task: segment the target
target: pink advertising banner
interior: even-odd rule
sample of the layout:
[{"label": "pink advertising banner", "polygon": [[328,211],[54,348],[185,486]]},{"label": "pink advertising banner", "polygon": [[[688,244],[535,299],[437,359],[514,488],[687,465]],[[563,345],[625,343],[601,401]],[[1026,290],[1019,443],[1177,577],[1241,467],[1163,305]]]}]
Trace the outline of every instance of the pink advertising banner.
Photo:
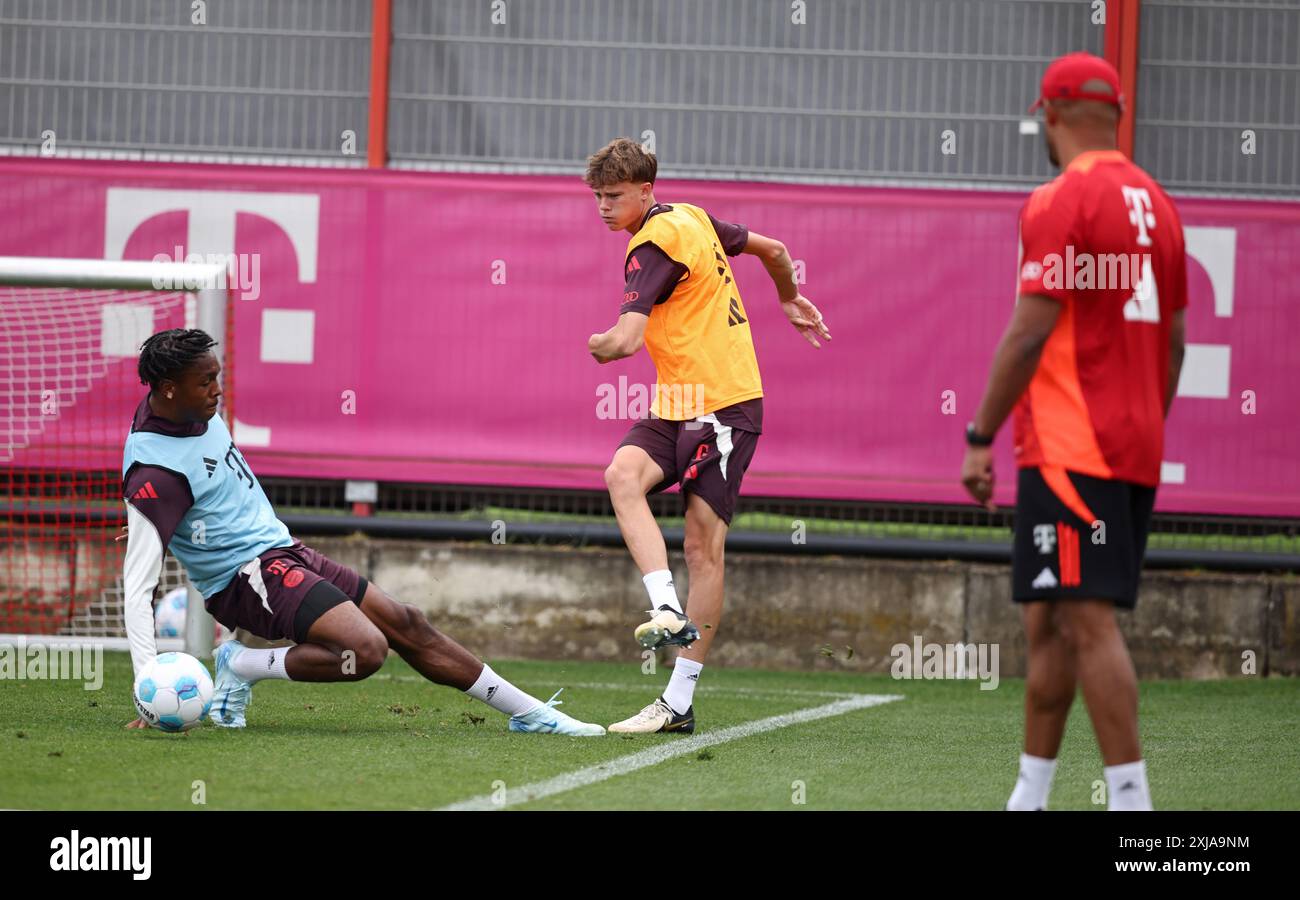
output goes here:
[{"label": "pink advertising banner", "polygon": [[[646,354],[601,367],[586,353],[586,340],[617,317],[627,236],[606,231],[580,178],[10,159],[0,162],[0,254],[146,260],[195,253],[238,254],[233,290],[236,438],[257,472],[264,475],[600,489],[603,469],[628,426],[627,401],[655,379]],[[941,502],[966,500],[957,479],[965,425],[980,397],[991,354],[1013,306],[1020,194],[1003,193],[663,181],[655,189],[658,200],[687,202],[786,242],[804,277],[803,292],[823,309],[834,340],[814,350],[785,322],[769,279],[753,257],[733,261],[750,317],[765,389],[765,431],[745,483],[748,495]],[[1162,510],[1300,516],[1300,352],[1300,204],[1181,199],[1189,252],[1188,356],[1182,385],[1169,422]],[[139,399],[130,357],[119,357],[59,414],[105,417],[112,435],[130,412],[91,402],[98,383],[118,385],[108,396]],[[1013,500],[1009,426],[998,439],[999,502]],[[10,466],[42,453],[42,428],[21,433]]]}]

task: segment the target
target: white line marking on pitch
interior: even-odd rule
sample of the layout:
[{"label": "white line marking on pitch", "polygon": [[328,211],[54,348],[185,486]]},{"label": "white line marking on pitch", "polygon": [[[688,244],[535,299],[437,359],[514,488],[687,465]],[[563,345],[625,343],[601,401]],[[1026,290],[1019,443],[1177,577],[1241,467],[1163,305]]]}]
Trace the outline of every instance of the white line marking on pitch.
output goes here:
[{"label": "white line marking on pitch", "polygon": [[[703,685],[696,688],[696,693],[738,696],[763,696],[820,697],[838,699],[848,699],[864,695],[849,691],[842,692],[775,688],[771,689],[732,687],[713,685]],[[565,686],[570,687],[597,690],[618,690],[635,691],[644,689],[644,685],[627,683],[591,682],[575,682]]]},{"label": "white line marking on pitch", "polygon": [[496,801],[493,794],[485,794],[442,807],[440,811],[493,810],[533,801],[586,786],[652,766],[676,757],[686,755],[704,748],[782,728],[839,715],[903,699],[901,695],[855,695],[847,699],[754,721],[672,742],[517,788],[507,790],[503,802]]}]

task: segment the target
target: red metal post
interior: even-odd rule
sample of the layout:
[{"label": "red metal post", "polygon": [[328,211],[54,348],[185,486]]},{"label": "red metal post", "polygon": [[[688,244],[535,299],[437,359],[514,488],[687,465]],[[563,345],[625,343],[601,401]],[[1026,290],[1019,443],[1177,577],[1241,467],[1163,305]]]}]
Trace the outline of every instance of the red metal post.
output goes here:
[{"label": "red metal post", "polygon": [[1119,148],[1129,159],[1133,157],[1135,131],[1140,9],[1140,0],[1107,0],[1104,57],[1115,66],[1119,74],[1121,88],[1125,101],[1125,111],[1120,123],[1118,139]]},{"label": "red metal post", "polygon": [[1104,58],[1119,71],[1120,64],[1120,45],[1122,10],[1126,0],[1107,0],[1104,36]]},{"label": "red metal post", "polygon": [[368,136],[368,166],[374,168],[383,168],[387,161],[387,136],[390,50],[391,42],[391,0],[372,0],[372,36]]}]

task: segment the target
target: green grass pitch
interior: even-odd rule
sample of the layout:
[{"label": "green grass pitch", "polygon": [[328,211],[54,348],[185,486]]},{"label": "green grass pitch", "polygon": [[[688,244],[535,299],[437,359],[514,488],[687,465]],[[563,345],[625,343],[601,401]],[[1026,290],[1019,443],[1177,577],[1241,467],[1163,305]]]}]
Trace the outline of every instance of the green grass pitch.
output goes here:
[{"label": "green grass pitch", "polygon": [[[0,686],[0,807],[27,809],[435,809],[474,798],[504,797],[516,809],[1001,809],[1014,780],[1022,723],[1023,682],[1005,678],[996,690],[981,692],[977,681],[897,681],[884,674],[770,672],[709,667],[696,695],[697,740],[734,726],[834,703],[849,694],[902,695],[903,700],[738,737],[623,773],[620,759],[658,747],[681,748],[682,736],[572,738],[508,733],[505,718],[455,691],[426,683],[394,656],[372,679],[356,684],[257,684],[246,731],[226,731],[207,724],[185,735],[130,731],[130,661],[125,653],[108,653],[104,689],[86,692],[79,681],[7,681]],[[1148,682],[1141,685],[1141,729],[1154,800],[1158,809],[1300,809],[1300,681],[1274,678],[1210,682]],[[543,700],[563,686],[564,712],[604,725],[632,714],[658,694],[669,672],[643,676],[637,663],[492,661],[496,670]],[[1103,809],[1092,801],[1102,765],[1080,697],[1069,723],[1050,805],[1056,809]],[[520,789],[580,770],[622,773],[525,803]]]}]

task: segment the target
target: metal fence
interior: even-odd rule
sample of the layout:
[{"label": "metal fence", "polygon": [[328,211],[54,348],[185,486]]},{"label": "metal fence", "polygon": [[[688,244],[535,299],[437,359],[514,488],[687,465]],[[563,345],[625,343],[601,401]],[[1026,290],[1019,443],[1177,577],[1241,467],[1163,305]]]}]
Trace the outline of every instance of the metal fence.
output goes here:
[{"label": "metal fence", "polygon": [[1300,1],[1243,2],[1239,0],[1143,0],[1141,20],[1135,158],[1171,189],[1202,192],[1255,193],[1300,197]]},{"label": "metal fence", "polygon": [[256,162],[266,160],[322,165],[365,165],[369,101],[370,4],[343,0],[215,0],[199,3],[158,0],[0,0],[0,146],[12,154]]},{"label": "metal fence", "polygon": [[[1069,49],[1102,53],[1105,26],[1088,0],[438,0],[395,0],[392,17],[389,146],[394,167],[575,173],[586,155],[616,135],[652,142],[666,176],[795,181],[1009,187],[1036,185],[1053,176],[1037,134],[1020,128],[1045,63]],[[361,166],[368,148],[371,4],[352,0],[0,0],[0,153]],[[1300,197],[1300,0],[1144,0],[1141,19],[1135,158],[1167,186],[1179,191]]]},{"label": "metal fence", "polygon": [[490,5],[473,0],[394,6],[389,149],[396,165],[477,166],[490,162],[515,171],[575,171],[588,154],[619,134],[652,143],[665,176],[808,181],[940,181],[1036,184],[1051,176],[1040,138],[1019,133],[1046,62],[1074,48],[1102,52],[1103,26],[1092,22],[1090,4],[1066,0],[885,0],[794,3],[771,0],[656,0],[560,0],[543,4],[511,4],[495,20]]},{"label": "metal fence", "polygon": [[[422,538],[505,539],[512,541],[620,545],[621,540],[607,494],[594,491],[525,489],[513,487],[380,483],[376,502],[362,515],[347,501],[343,483],[267,477],[261,481],[277,512],[296,533],[344,534],[359,531],[377,536]],[[1009,508],[990,513],[974,505],[923,504],[756,497],[742,499],[728,544],[738,550],[880,555],[1001,561],[1009,560],[1014,511]],[[1256,518],[1158,513],[1153,516],[1147,564],[1215,569],[1300,571],[1300,518]],[[683,521],[679,494],[650,495],[650,507],[671,541],[680,543]]]},{"label": "metal fence", "polygon": [[[1104,30],[1088,0],[505,0],[397,0],[393,6],[388,146],[394,166],[575,173],[590,152],[620,133],[653,143],[665,176],[861,183],[888,182],[1027,187],[1052,177],[1039,137],[1020,128],[1046,62],[1069,49],[1102,53]],[[0,153],[287,162],[315,165],[363,165],[367,153],[371,4],[350,0],[0,0]],[[1146,0],[1142,5],[1136,159],[1173,190],[1300,198],[1300,0]],[[786,540],[796,519],[821,538],[1006,546],[1010,518],[964,507],[767,500],[745,503],[737,530]],[[490,522],[500,514],[522,523],[613,527],[607,498],[597,493],[382,484],[374,521]],[[1296,557],[1297,521],[1156,516],[1151,544],[1155,552]],[[287,517],[347,517],[343,485],[268,479],[268,492]],[[668,519],[680,511],[677,497],[655,497],[654,512]]]}]

